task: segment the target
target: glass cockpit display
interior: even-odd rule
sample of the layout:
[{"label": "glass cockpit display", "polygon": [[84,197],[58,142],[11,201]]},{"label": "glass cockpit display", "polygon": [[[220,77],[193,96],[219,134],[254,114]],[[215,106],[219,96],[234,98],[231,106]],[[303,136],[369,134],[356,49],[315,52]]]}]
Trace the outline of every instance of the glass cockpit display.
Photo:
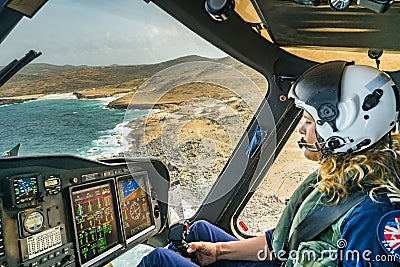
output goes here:
[{"label": "glass cockpit display", "polygon": [[116,203],[112,191],[112,185],[109,181],[108,183],[87,187],[81,189],[77,188],[73,189],[71,193],[72,205],[74,216],[73,216],[77,237],[77,242],[80,259],[82,264],[86,263],[95,258],[101,254],[108,252],[119,243],[118,219],[116,216],[116,211],[113,203]]},{"label": "glass cockpit display", "polygon": [[17,205],[21,205],[27,203],[28,203],[36,199],[36,196],[38,192],[38,182],[37,177],[23,177],[19,178],[13,179],[12,184],[12,189],[14,196],[14,204]]},{"label": "glass cockpit display", "polygon": [[134,177],[130,176],[122,177],[118,178],[118,193],[120,201],[122,216],[122,222],[127,242],[133,240],[142,233],[146,232],[146,230],[151,228],[154,224],[154,220],[151,211],[151,203],[146,192],[148,188],[145,174],[139,174]]}]

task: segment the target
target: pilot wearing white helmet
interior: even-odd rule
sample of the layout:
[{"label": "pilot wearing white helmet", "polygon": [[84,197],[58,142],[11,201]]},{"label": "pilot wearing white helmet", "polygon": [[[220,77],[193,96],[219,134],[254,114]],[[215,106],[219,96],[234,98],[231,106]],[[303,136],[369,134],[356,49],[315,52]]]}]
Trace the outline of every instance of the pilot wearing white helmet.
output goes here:
[{"label": "pilot wearing white helmet", "polygon": [[[289,97],[293,98],[297,107],[303,109],[306,122],[301,125],[299,130],[304,136],[298,143],[300,147],[305,148],[305,156],[310,159],[319,160],[321,165],[318,171],[314,191],[322,194],[320,199],[308,196],[305,200],[330,203],[329,212],[319,214],[319,218],[331,216],[330,213],[339,213],[335,221],[326,220],[326,228],[310,241],[300,243],[298,253],[306,252],[316,247],[330,249],[336,252],[336,260],[331,262],[328,266],[372,266],[398,266],[400,259],[400,235],[388,234],[388,231],[400,232],[400,193],[399,162],[397,157],[400,152],[400,137],[391,133],[398,120],[399,110],[399,92],[394,82],[387,74],[372,67],[352,64],[344,61],[333,61],[314,66],[301,75],[291,87]],[[314,260],[298,258],[297,262],[306,265]],[[351,257],[354,253],[358,257]],[[279,249],[278,245],[273,249]]]}]

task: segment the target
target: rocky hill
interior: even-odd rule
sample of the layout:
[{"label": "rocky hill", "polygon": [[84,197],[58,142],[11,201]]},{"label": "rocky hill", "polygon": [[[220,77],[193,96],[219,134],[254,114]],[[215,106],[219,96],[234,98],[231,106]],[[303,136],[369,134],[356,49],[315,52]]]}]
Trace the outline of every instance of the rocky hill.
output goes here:
[{"label": "rocky hill", "polygon": [[[127,107],[131,100],[132,94],[137,91],[135,90],[155,74],[161,71],[165,72],[165,77],[159,82],[163,85],[168,85],[168,83],[179,77],[173,72],[164,71],[173,66],[177,67],[184,65],[181,63],[206,62],[214,62],[212,69],[209,69],[206,77],[215,80],[219,79],[219,83],[229,85],[229,76],[223,76],[220,70],[221,66],[235,70],[239,70],[259,83],[259,86],[266,88],[266,83],[260,75],[237,61],[229,57],[218,59],[213,59],[192,55],[171,60],[155,64],[133,65],[89,66],[73,66],[69,65],[59,66],[49,64],[37,63],[33,63],[25,67],[5,84],[2,87],[0,91],[0,104],[18,103],[27,100],[35,99],[44,95],[53,94],[73,93],[78,98],[97,98],[110,96],[121,93],[133,93],[110,104],[109,107],[123,109]],[[147,86],[144,92],[140,92],[144,95],[136,99],[138,106],[145,105],[149,102],[153,102],[153,98],[160,94],[159,89]],[[193,88],[190,81],[187,81],[188,85],[183,84],[172,98],[170,94],[168,102],[164,100],[164,104],[172,103],[175,104],[187,99],[187,95],[190,90],[185,90],[186,85]],[[204,77],[203,64],[198,64],[198,67],[191,67],[184,76],[201,79]],[[197,87],[195,92],[196,96],[208,96],[212,95],[214,89],[218,91],[218,86],[214,87],[206,86],[205,88]]]},{"label": "rocky hill", "polygon": [[130,82],[140,79],[147,78],[164,69],[177,64],[193,61],[206,60],[210,61],[212,59],[195,56],[188,56],[156,64],[140,65],[122,65],[100,66],[74,66],[68,65],[60,66],[38,63],[33,63],[25,67],[5,84],[0,92],[0,97],[12,97],[24,95],[43,94],[68,93],[92,89],[99,89],[109,87],[124,88],[138,85]]}]

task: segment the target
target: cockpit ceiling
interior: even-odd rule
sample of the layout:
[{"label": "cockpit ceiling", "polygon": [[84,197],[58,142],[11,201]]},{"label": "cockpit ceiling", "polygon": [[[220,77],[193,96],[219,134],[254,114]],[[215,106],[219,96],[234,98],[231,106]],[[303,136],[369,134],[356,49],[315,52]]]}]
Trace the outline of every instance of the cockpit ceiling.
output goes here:
[{"label": "cockpit ceiling", "polygon": [[254,7],[253,2],[257,4],[265,19],[263,24],[269,34],[264,30],[261,32],[265,39],[272,40],[276,44],[283,47],[307,47],[311,46],[320,47],[337,47],[355,49],[367,49],[371,48],[396,51],[400,51],[400,31],[397,29],[400,24],[400,2],[394,2],[390,9],[383,14],[379,14],[355,4],[345,11],[340,12],[332,10],[326,1],[322,1],[321,5],[317,6],[305,6],[294,3],[293,0],[236,0],[236,4],[235,11],[246,21],[250,23],[261,23],[262,20]]}]

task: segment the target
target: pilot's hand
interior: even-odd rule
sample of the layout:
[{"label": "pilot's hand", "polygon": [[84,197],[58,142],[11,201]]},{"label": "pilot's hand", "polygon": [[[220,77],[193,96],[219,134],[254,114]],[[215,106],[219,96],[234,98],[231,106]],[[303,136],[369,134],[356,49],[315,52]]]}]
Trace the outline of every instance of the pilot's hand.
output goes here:
[{"label": "pilot's hand", "polygon": [[190,243],[188,248],[187,251],[189,253],[195,253],[197,257],[198,262],[201,266],[208,265],[214,263],[217,259],[217,251],[216,246],[214,243],[208,242],[194,242]]}]

